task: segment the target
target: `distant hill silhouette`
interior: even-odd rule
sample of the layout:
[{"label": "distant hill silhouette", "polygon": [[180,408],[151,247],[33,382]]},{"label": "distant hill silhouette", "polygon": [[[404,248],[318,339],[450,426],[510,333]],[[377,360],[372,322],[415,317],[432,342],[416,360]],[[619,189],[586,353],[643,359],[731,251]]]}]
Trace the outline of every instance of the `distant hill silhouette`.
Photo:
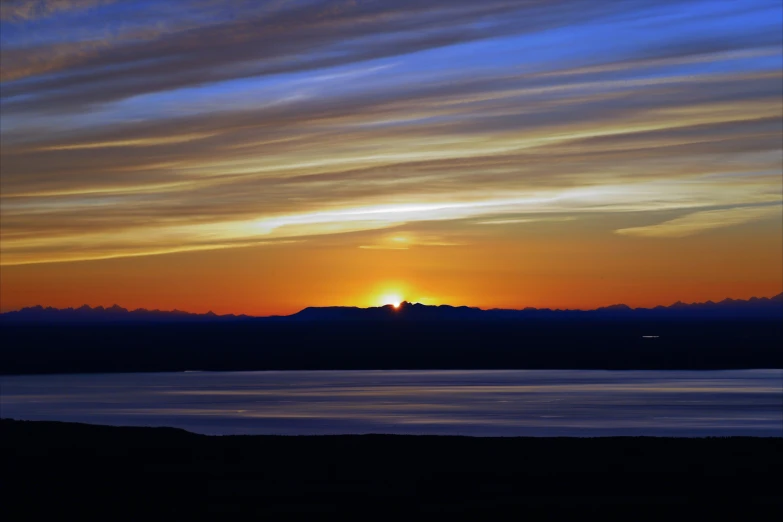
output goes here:
[{"label": "distant hill silhouette", "polygon": [[669,306],[659,306],[652,308],[632,308],[622,303],[590,310],[570,310],[526,308],[521,310],[509,309],[482,309],[468,306],[432,305],[404,302],[396,308],[391,305],[366,308],[340,306],[332,307],[309,307],[289,316],[256,317],[245,315],[218,315],[211,312],[204,314],[191,313],[178,310],[168,311],[138,309],[130,311],[115,304],[109,308],[84,306],[77,308],[60,309],[49,307],[35,306],[0,314],[0,323],[87,323],[142,322],[147,323],[170,322],[284,321],[349,321],[410,320],[436,321],[445,320],[511,320],[543,318],[552,319],[582,318],[586,319],[635,318],[768,318],[783,317],[783,293],[770,297],[753,297],[747,300],[726,299],[722,301],[686,304],[679,301]]},{"label": "distant hill silhouette", "polygon": [[50,307],[36,306],[23,308],[19,310],[0,314],[0,323],[28,323],[32,322],[49,323],[70,323],[153,322],[190,322],[246,320],[252,317],[245,315],[218,315],[210,311],[205,314],[192,313],[178,310],[168,311],[140,309],[130,310],[116,305],[106,308],[102,306],[92,307],[85,305],[78,308],[69,308],[61,309]]},{"label": "distant hill silhouette", "polygon": [[229,371],[279,370],[501,369],[723,369],[783,368],[783,295],[767,298],[665,306],[648,309],[634,309],[620,305],[588,311],[539,309],[505,310],[403,303],[398,308],[387,306],[369,308],[341,307],[308,308],[286,317],[257,317],[123,309],[119,307],[64,309],[34,307],[0,315],[0,374],[175,371],[194,370]]},{"label": "distant hill silhouette", "polygon": [[745,300],[726,299],[717,303],[710,301],[703,303],[686,304],[679,301],[667,307],[663,306],[652,308],[632,308],[624,304],[618,304],[591,310],[565,310],[544,308],[506,309],[482,309],[474,307],[441,305],[435,306],[404,302],[397,308],[390,305],[370,308],[346,307],[309,307],[287,318],[294,319],[321,320],[374,320],[390,318],[400,318],[422,320],[494,320],[534,318],[569,318],[656,317],[675,318],[740,317],[744,318],[759,317],[783,317],[783,293],[770,298],[756,297]]}]

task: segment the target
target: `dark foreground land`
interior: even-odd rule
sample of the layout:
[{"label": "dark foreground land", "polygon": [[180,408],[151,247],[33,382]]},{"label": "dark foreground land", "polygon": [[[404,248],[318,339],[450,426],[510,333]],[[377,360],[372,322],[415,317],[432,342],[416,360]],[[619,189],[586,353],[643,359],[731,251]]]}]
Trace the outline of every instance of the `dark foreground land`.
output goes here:
[{"label": "dark foreground land", "polygon": [[547,516],[586,517],[609,511],[624,514],[628,520],[658,519],[665,510],[668,518],[698,520],[708,516],[740,520],[778,519],[783,512],[781,473],[783,466],[783,440],[770,438],[714,438],[698,439],[644,438],[485,438],[381,435],[296,437],[256,436],[203,436],[169,428],[126,428],[50,422],[27,422],[2,419],[1,432],[3,512],[21,514],[26,521],[55,514],[60,520],[73,515],[90,515],[106,520],[147,518],[177,520],[189,517],[221,519],[221,515],[298,513],[317,514],[353,512],[368,520],[405,516],[434,517],[468,514],[477,519],[508,512],[537,519]]}]

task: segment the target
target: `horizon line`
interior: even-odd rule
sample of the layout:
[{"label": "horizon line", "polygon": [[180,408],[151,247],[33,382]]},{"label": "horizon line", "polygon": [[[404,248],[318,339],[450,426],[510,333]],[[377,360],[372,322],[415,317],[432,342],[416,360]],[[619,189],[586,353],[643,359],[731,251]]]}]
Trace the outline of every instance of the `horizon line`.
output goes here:
[{"label": "horizon line", "polygon": [[563,312],[591,312],[616,307],[625,307],[630,310],[652,310],[658,308],[667,308],[677,305],[684,305],[688,306],[714,304],[718,304],[728,301],[735,301],[748,302],[754,300],[770,300],[783,295],[783,292],[769,296],[753,296],[747,299],[738,299],[727,297],[720,301],[684,302],[679,300],[668,305],[661,304],[650,307],[632,307],[623,303],[615,303],[590,309],[578,308],[542,308],[534,307],[512,308],[483,308],[467,305],[454,305],[445,303],[437,304],[427,304],[402,300],[398,306],[388,303],[383,305],[363,307],[354,305],[342,305],[308,306],[290,314],[252,315],[241,313],[216,314],[211,310],[204,312],[191,312],[175,308],[170,310],[139,308],[132,309],[123,307],[115,303],[110,306],[99,305],[95,306],[84,304],[78,307],[70,307],[60,308],[38,304],[1,312],[0,315],[4,315],[39,308],[44,310],[71,311],[87,308],[91,310],[103,310],[120,309],[128,313],[139,312],[178,313],[201,316],[231,317],[266,318],[291,317],[309,309],[347,308],[365,310],[385,308],[396,309],[408,305],[418,305],[428,307],[468,308],[480,311],[540,311]]}]

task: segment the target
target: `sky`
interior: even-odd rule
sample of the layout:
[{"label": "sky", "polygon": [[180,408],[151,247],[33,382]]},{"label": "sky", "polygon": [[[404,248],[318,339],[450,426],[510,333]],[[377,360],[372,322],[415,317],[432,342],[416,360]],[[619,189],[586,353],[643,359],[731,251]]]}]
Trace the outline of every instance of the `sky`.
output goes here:
[{"label": "sky", "polygon": [[219,1],[4,0],[0,1],[0,310],[5,311],[38,304],[61,307],[91,305],[263,315],[292,313],[307,306],[373,306],[400,300],[494,308],[591,308],[618,303],[640,306],[773,295],[783,291],[783,9],[779,0],[706,1],[700,0],[527,0]]}]

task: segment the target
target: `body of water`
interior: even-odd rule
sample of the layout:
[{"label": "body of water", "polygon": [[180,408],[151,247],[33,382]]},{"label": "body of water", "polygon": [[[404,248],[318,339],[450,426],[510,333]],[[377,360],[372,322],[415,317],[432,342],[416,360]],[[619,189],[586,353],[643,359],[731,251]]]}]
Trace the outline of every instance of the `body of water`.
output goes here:
[{"label": "body of water", "polygon": [[5,418],[68,421],[118,425],[177,427],[204,434],[342,434],[377,433],[499,436],[597,436],[622,435],[673,436],[725,436],[730,435],[783,436],[783,370],[702,371],[678,371],[506,370],[498,371],[458,371],[197,372],[173,373],[0,376],[0,415]]}]

